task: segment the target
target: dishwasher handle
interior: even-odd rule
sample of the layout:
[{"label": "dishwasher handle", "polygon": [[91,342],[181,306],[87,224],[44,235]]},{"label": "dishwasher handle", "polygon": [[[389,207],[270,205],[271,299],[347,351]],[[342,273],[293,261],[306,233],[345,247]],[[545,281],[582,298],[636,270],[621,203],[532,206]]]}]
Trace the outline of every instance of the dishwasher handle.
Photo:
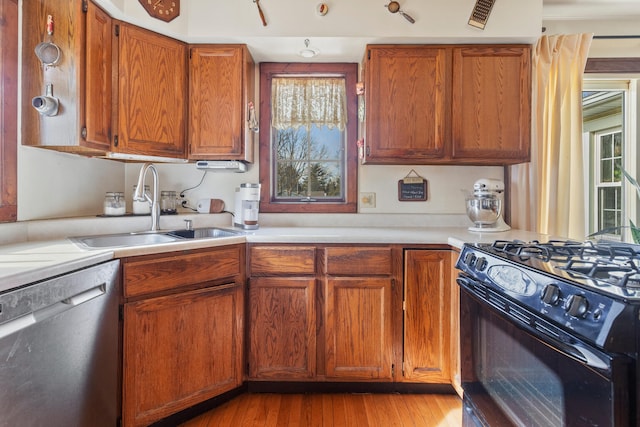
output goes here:
[{"label": "dishwasher handle", "polygon": [[4,338],[12,334],[25,329],[35,324],[46,320],[72,308],[78,306],[103,295],[106,293],[106,282],[99,285],[88,290],[84,291],[58,302],[21,316],[15,318],[0,325],[0,339]]}]

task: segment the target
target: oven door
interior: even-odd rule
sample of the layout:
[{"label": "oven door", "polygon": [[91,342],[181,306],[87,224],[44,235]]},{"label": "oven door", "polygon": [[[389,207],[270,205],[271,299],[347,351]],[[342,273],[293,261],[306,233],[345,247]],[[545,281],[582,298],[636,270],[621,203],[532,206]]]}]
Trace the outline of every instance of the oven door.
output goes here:
[{"label": "oven door", "polygon": [[631,411],[629,407],[633,371],[631,360],[628,356],[607,354],[565,334],[555,335],[544,321],[531,313],[523,314],[523,310],[499,294],[462,275],[458,280],[461,290],[461,372],[464,395],[463,426],[630,426]]}]

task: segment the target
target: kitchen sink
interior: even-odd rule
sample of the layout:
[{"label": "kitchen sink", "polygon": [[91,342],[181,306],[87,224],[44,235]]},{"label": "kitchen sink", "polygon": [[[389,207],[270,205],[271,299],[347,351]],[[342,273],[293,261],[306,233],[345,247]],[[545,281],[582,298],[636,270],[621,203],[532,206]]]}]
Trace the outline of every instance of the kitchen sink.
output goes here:
[{"label": "kitchen sink", "polygon": [[194,239],[214,238],[231,237],[242,235],[244,234],[239,231],[229,230],[220,228],[212,227],[206,228],[199,228],[188,230],[178,230],[167,232],[171,236],[175,236],[183,238]]},{"label": "kitchen sink", "polygon": [[88,249],[111,248],[140,246],[181,241],[187,239],[204,239],[240,236],[245,234],[240,231],[229,230],[215,227],[206,227],[187,230],[174,230],[154,232],[125,233],[101,235],[69,237],[70,240],[79,246]]}]

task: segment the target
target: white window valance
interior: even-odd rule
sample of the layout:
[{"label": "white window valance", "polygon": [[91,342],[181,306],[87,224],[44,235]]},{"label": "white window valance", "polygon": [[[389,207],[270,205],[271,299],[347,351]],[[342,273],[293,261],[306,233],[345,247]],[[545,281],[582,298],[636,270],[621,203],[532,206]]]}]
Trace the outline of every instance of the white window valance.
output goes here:
[{"label": "white window valance", "polygon": [[344,130],[347,120],[345,80],[341,78],[335,78],[277,77],[272,79],[272,127],[278,129],[297,128],[303,126],[308,127],[312,125],[325,126],[332,128],[337,127],[340,131]]}]

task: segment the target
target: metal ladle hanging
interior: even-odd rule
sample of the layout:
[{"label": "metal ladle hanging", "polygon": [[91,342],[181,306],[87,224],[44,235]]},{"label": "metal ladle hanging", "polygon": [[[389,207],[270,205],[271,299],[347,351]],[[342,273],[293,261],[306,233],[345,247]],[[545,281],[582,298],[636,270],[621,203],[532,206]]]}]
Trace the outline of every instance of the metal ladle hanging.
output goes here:
[{"label": "metal ladle hanging", "polygon": [[390,3],[385,6],[388,10],[389,12],[394,13],[399,13],[408,21],[413,24],[415,21],[414,19],[403,11],[401,10],[400,5],[397,1],[391,1]]}]

